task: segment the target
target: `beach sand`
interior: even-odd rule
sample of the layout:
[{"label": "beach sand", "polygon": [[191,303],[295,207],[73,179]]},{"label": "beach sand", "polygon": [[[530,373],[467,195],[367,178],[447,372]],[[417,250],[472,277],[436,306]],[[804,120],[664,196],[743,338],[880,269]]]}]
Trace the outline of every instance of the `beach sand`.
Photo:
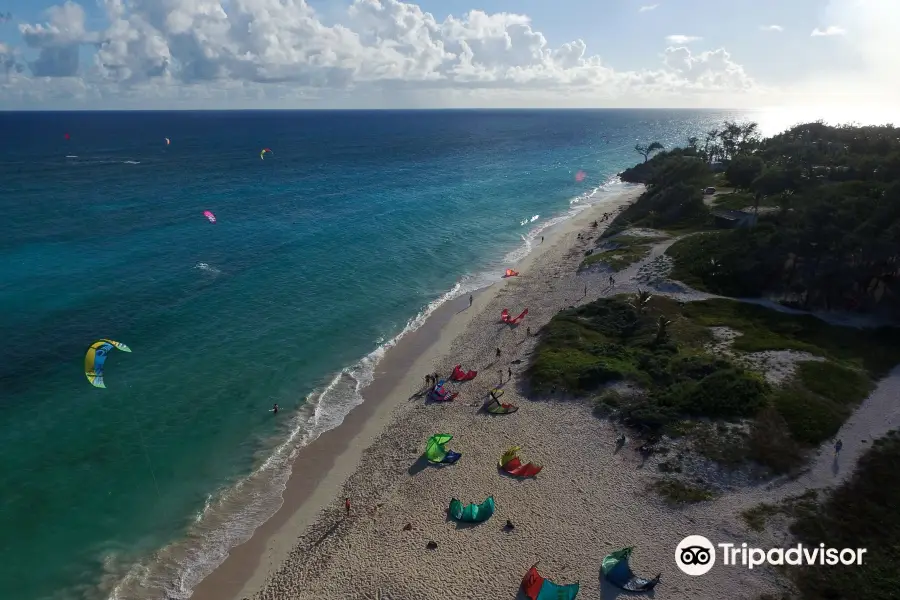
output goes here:
[{"label": "beach sand", "polygon": [[[594,416],[586,403],[557,398],[527,399],[521,392],[522,373],[538,338],[526,336],[526,326],[534,333],[561,309],[624,291],[633,291],[647,279],[647,268],[665,248],[660,246],[649,259],[617,275],[616,287],[610,288],[607,273],[576,273],[577,266],[604,228],[591,228],[592,220],[635,199],[641,190],[632,189],[561,224],[517,268],[521,273],[481,292],[469,310],[467,297],[445,304],[421,329],[386,354],[375,381],[365,392],[366,402],[352,411],[340,428],[326,433],[299,454],[281,510],[246,543],[232,550],[226,562],[195,589],[194,600],[250,598],[261,600],[427,600],[447,597],[491,600],[516,597],[524,573],[536,561],[541,574],[558,583],[580,582],[582,598],[616,598],[628,595],[599,579],[600,560],[610,552],[628,546],[636,547],[630,563],[637,574],[649,578],[662,573],[654,598],[737,599],[777,591],[774,574],[764,569],[719,568],[699,578],[681,574],[674,562],[675,547],[686,535],[703,535],[714,541],[752,542],[755,538],[735,517],[740,505],[733,502],[725,516],[711,503],[685,510],[668,507],[648,487],[658,474],[654,460],[643,464],[631,443],[616,453],[614,426]],[[453,403],[425,404],[422,398],[409,398],[423,386],[423,375],[436,370],[445,377],[457,363],[480,372],[474,381],[449,386],[461,393]],[[485,523],[460,527],[445,514],[451,498],[478,503],[493,494],[497,513]],[[521,458],[544,466],[537,478],[520,481],[498,473],[497,462],[505,448],[522,445]],[[455,436],[447,447],[463,454],[457,464],[438,468],[425,464],[422,455],[427,437],[438,432]],[[479,410],[491,389],[503,378],[504,401],[521,407],[512,415],[489,415]],[[503,307],[515,315],[527,307],[530,314],[518,328],[499,323]],[[344,497],[351,498],[351,515],[345,516]],[[503,531],[507,518],[515,524],[513,531]],[[436,550],[425,549],[429,541],[437,542]]]}]

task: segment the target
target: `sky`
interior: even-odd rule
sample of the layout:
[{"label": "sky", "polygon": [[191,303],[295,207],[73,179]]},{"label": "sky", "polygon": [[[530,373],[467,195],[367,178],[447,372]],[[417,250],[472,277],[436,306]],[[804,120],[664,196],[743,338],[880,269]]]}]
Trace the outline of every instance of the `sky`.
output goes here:
[{"label": "sky", "polygon": [[35,109],[373,108],[535,107],[760,108],[825,111],[855,119],[900,111],[900,0],[581,0],[161,0],[0,0],[0,110]]}]

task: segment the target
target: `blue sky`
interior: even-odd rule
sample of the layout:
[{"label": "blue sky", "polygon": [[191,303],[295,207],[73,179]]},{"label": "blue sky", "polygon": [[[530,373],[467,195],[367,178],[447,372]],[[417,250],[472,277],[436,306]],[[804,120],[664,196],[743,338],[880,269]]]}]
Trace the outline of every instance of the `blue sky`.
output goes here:
[{"label": "blue sky", "polygon": [[[359,105],[363,96],[373,105],[737,106],[741,104],[821,103],[890,105],[900,97],[897,84],[884,77],[900,68],[890,46],[900,25],[900,0],[732,0],[728,3],[705,0],[426,0],[408,4],[392,0],[166,0],[87,0],[61,8],[53,0],[0,0],[0,13],[12,12],[13,21],[0,24],[0,108],[69,103],[73,105],[155,107],[221,104],[225,96],[233,101],[278,106]],[[474,9],[487,17],[468,17]],[[810,35],[816,29],[833,35]],[[781,30],[762,30],[774,24]]]}]

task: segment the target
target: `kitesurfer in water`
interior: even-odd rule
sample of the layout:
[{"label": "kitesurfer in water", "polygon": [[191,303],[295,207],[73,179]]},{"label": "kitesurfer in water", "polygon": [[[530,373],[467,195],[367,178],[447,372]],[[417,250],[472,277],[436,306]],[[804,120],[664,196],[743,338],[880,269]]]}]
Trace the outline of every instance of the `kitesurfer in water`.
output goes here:
[{"label": "kitesurfer in water", "polygon": [[278,413],[279,409],[279,407],[277,403],[273,405],[273,407],[272,412],[276,414]]}]

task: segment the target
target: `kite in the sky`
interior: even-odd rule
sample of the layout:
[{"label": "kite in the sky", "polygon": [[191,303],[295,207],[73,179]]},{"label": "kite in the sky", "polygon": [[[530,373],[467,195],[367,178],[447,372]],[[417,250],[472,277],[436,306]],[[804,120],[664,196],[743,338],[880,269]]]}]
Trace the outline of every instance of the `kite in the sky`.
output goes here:
[{"label": "kite in the sky", "polygon": [[203,214],[209,221],[211,223],[215,224],[217,220],[215,215],[210,211],[206,209],[203,213]]},{"label": "kite in the sky", "polygon": [[271,154],[274,154],[272,150],[268,148],[265,148],[261,150],[260,155],[261,160],[264,160],[264,157],[267,152]]},{"label": "kite in the sky", "polygon": [[85,374],[89,382],[96,387],[101,388],[105,388],[104,377],[104,366],[108,353],[114,348],[126,352],[131,352],[130,348],[126,345],[112,340],[102,339],[93,343],[89,348],[85,356]]}]

